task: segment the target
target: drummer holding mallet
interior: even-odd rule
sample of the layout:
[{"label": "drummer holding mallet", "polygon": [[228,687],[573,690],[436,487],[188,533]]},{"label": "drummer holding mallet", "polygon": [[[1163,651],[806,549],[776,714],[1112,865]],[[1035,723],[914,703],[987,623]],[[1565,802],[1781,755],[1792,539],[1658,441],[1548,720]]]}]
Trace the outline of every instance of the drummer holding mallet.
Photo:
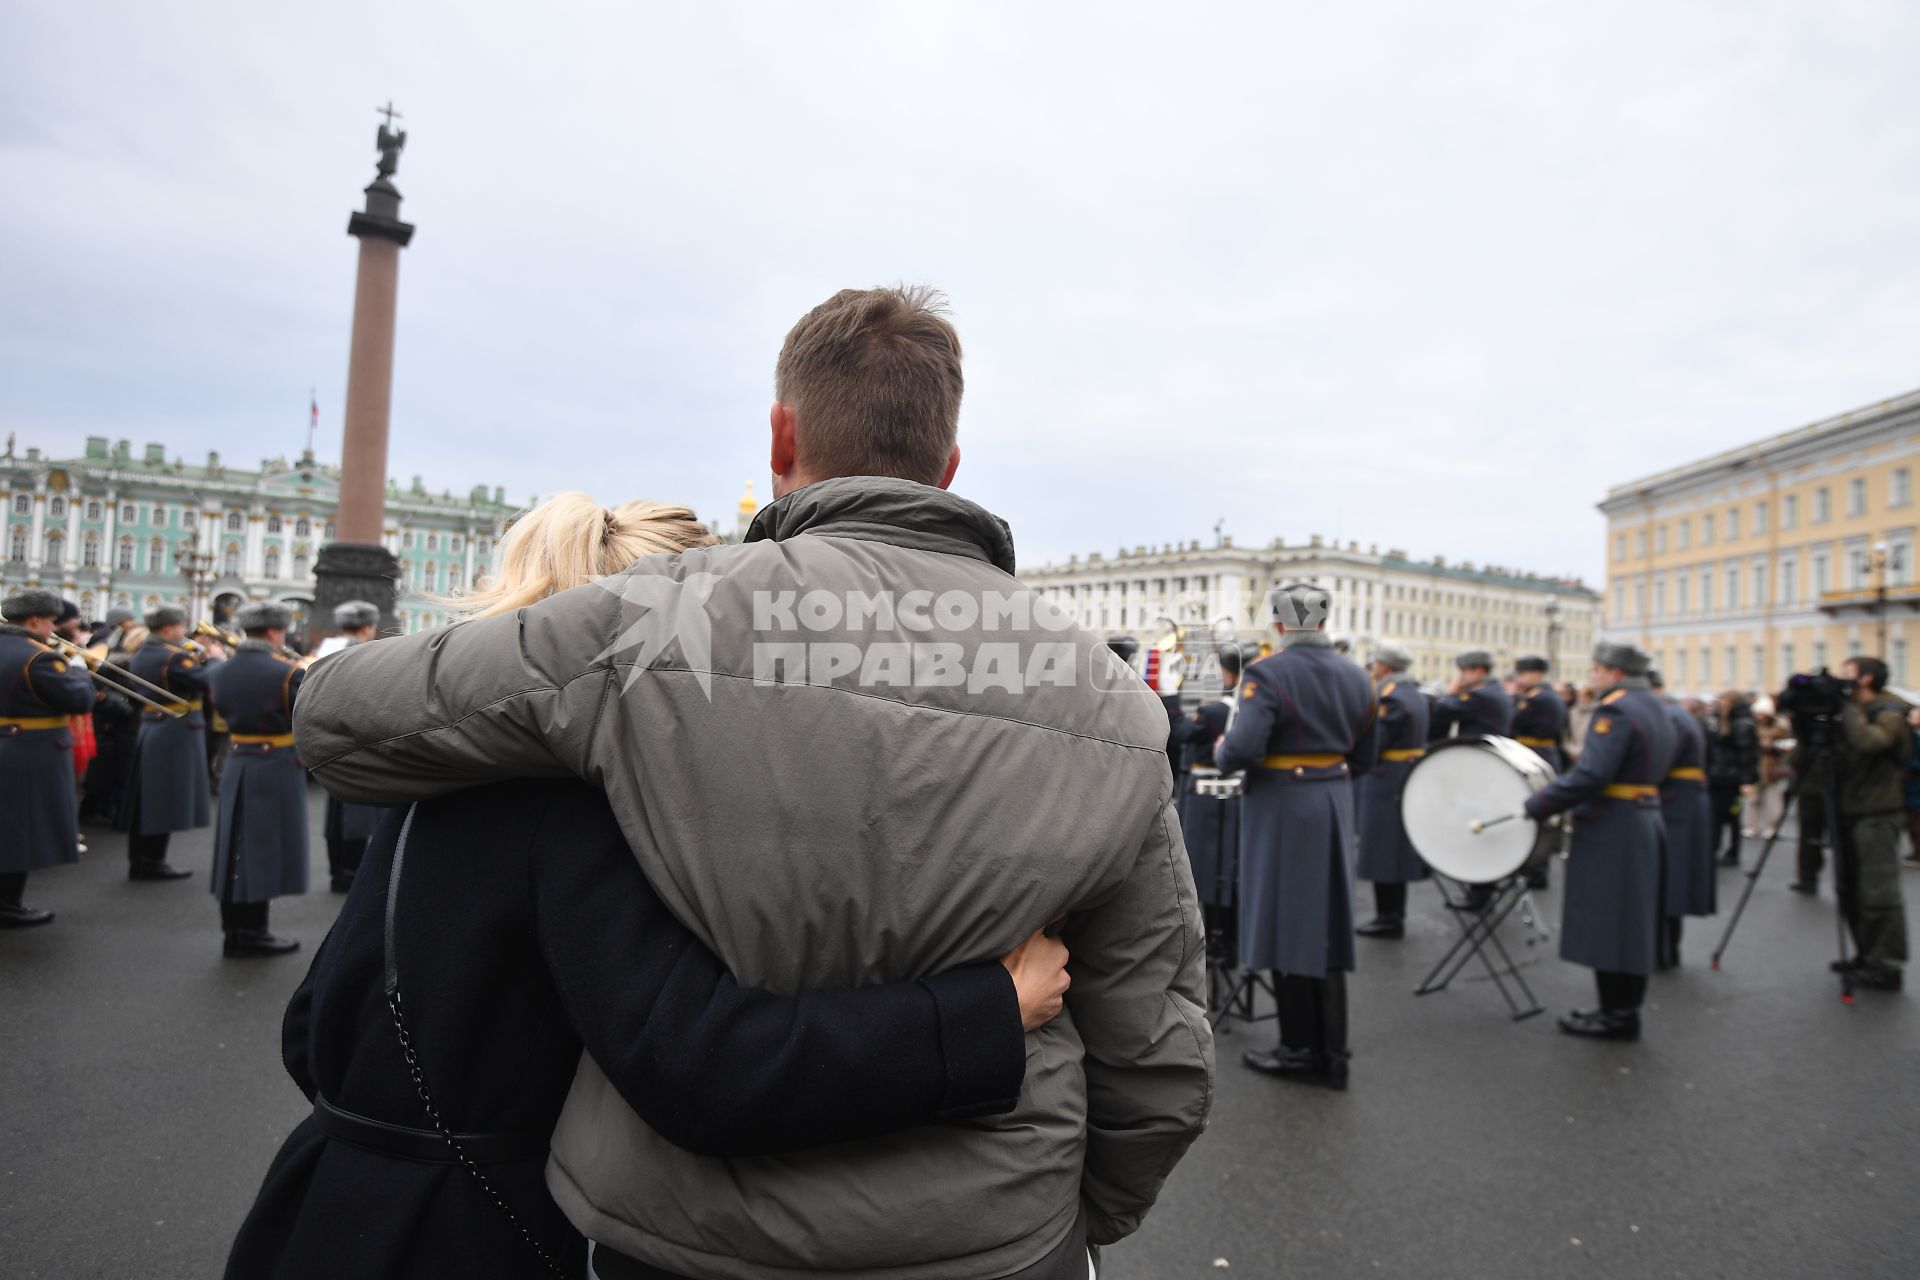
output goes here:
[{"label": "drummer holding mallet", "polygon": [[1575,767],[1526,800],[1524,814],[1538,822],[1571,808],[1574,818],[1561,936],[1562,958],[1596,969],[1600,1007],[1572,1013],[1558,1024],[1569,1035],[1636,1041],[1640,1035],[1639,1011],[1656,957],[1663,875],[1664,835],[1658,785],[1666,778],[1674,751],[1673,729],[1648,681],[1649,655],[1629,645],[1601,642],[1594,650],[1590,683],[1600,695]]}]

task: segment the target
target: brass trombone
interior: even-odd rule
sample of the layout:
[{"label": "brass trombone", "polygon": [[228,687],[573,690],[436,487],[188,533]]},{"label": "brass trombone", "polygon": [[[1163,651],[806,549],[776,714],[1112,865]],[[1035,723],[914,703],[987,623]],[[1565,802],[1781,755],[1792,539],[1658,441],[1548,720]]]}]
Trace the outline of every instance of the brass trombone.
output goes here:
[{"label": "brass trombone", "polygon": [[[104,661],[80,646],[58,635],[51,635],[46,642],[71,662],[78,662],[97,685],[124,695],[153,710],[175,717],[183,716],[188,708],[183,701],[163,688],[120,667],[113,668],[115,675],[111,678],[101,673],[96,664],[104,665]],[[163,703],[139,691],[135,686],[140,686],[169,701]]]},{"label": "brass trombone", "polygon": [[195,624],[191,634],[196,638],[220,643],[231,652],[237,650],[243,638],[225,630],[203,618]]}]

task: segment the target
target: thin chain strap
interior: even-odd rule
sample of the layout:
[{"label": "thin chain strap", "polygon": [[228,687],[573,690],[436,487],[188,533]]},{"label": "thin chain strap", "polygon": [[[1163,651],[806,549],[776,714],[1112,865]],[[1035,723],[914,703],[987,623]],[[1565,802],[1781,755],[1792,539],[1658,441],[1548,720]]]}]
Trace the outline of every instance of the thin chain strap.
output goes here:
[{"label": "thin chain strap", "polygon": [[472,1160],[443,1120],[433,1099],[404,1018],[400,993],[397,987],[388,994],[388,1002],[405,1061],[417,1093],[433,1126],[458,1160],[495,1204],[550,1273],[565,1280],[574,1280],[542,1246],[483,1172]]}]

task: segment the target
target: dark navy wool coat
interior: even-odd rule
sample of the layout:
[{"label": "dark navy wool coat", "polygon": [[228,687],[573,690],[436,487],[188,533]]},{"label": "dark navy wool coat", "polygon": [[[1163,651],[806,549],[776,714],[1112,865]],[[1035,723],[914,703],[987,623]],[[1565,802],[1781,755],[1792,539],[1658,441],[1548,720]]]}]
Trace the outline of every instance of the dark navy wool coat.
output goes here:
[{"label": "dark navy wool coat", "polygon": [[49,722],[47,727],[14,724],[0,725],[0,874],[22,873],[79,861],[73,741],[66,717],[92,710],[95,690],[88,677],[20,627],[0,624],[0,716],[10,720]]},{"label": "dark navy wool coat", "polygon": [[210,783],[207,759],[205,701],[207,665],[179,645],[150,638],[133,656],[128,667],[133,674],[160,687],[192,708],[178,717],[143,710],[135,751],[135,762],[125,803],[116,819],[116,829],[144,835],[182,831],[207,826],[211,822]]},{"label": "dark navy wool coat", "polygon": [[232,658],[209,669],[207,683],[212,708],[226,721],[231,737],[221,791],[211,882],[213,895],[236,903],[254,903],[305,892],[308,886],[308,797],[306,773],[292,744],[249,742],[245,738],[292,735],[292,709],[305,673],[298,663],[263,642],[247,641]]}]

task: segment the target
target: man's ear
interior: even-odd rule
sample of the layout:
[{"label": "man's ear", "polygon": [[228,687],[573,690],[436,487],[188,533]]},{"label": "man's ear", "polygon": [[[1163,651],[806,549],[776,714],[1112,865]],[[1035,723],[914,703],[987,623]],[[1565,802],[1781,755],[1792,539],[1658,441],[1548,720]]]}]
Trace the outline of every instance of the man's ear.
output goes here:
[{"label": "man's ear", "polygon": [[961,452],[957,443],[952,449],[946,462],[944,470],[937,484],[940,489],[948,489],[960,464]]},{"label": "man's ear", "polygon": [[776,400],[770,409],[770,468],[773,478],[774,497],[779,497],[797,486],[787,481],[795,473],[797,457],[796,418],[790,407]]}]

